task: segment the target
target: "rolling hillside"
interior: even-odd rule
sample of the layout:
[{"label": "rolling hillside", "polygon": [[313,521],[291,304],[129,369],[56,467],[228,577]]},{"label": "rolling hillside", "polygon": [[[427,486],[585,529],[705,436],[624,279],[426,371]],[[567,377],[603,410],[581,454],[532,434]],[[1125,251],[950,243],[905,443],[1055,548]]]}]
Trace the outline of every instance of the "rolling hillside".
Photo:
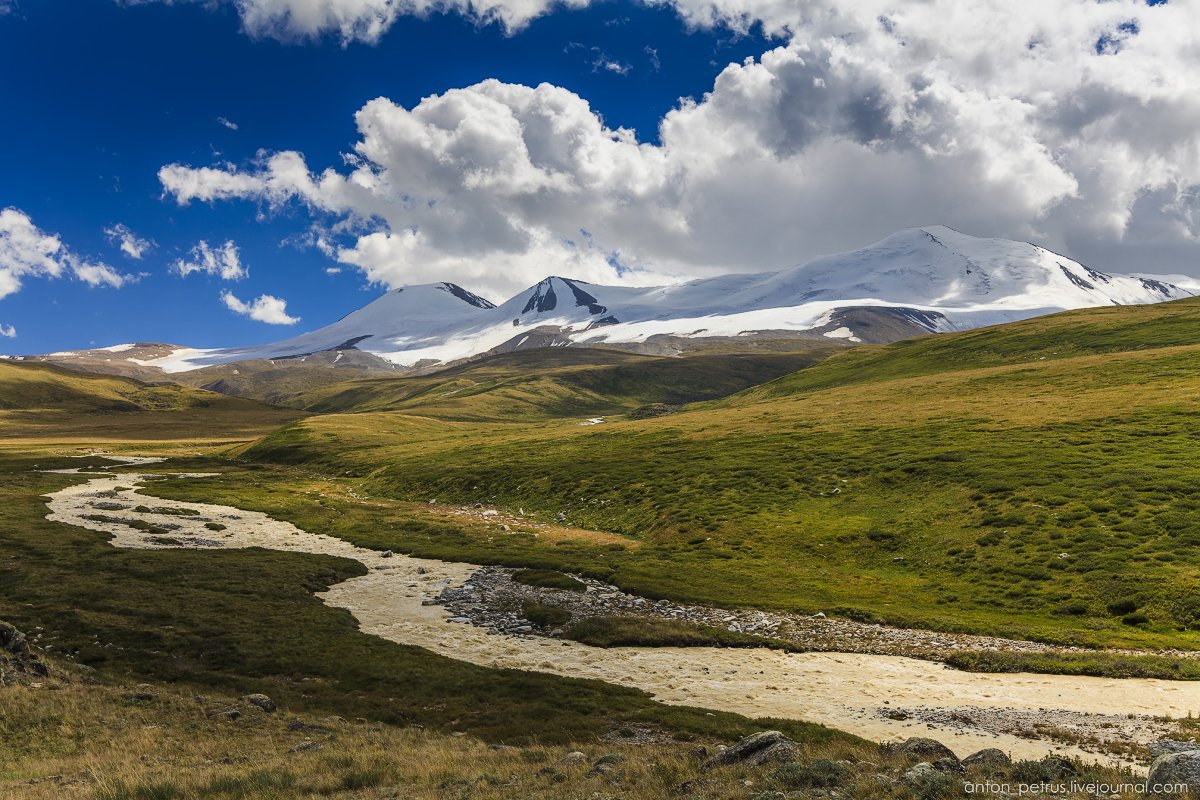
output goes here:
[{"label": "rolling hillside", "polygon": [[277,409],[253,401],[229,397],[217,393],[169,384],[146,384],[134,379],[70,370],[47,364],[0,361],[0,422],[6,437],[31,436],[58,438],[105,436],[151,439],[190,436],[237,439],[256,436],[299,416],[298,412]]},{"label": "rolling hillside", "polygon": [[[243,457],[345,476],[376,496],[461,503],[485,502],[638,538],[637,552],[588,553],[488,542],[492,557],[594,572],[641,593],[708,602],[806,610],[946,629],[982,631],[1084,644],[1149,643],[1200,646],[1200,596],[1193,590],[1200,573],[1200,459],[1195,446],[1200,400],[1200,300],[1162,305],[1085,311],[873,349],[860,348],[717,403],[695,405],[666,417],[583,426],[545,407],[541,418],[503,427],[399,412],[334,414],[307,419],[272,434],[246,451]],[[400,549],[434,545],[397,533],[385,542]],[[287,514],[291,498],[272,509]],[[445,558],[456,546],[437,546]]]},{"label": "rolling hillside", "polygon": [[679,358],[653,357],[615,351],[581,348],[550,348],[501,354],[420,377],[373,378],[336,384],[289,398],[288,403],[318,413],[400,411],[460,420],[513,420],[629,413],[657,413],[662,409],[642,408],[659,404],[673,406],[700,401],[717,399],[817,363],[844,348],[832,343],[813,342],[804,351],[789,353],[695,355]]}]

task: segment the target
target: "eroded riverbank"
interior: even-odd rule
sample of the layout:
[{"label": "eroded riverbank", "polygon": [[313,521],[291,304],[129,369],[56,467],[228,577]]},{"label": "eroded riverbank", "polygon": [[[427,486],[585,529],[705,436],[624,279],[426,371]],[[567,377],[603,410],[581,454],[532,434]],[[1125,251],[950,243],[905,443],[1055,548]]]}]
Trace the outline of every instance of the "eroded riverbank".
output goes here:
[{"label": "eroded riverbank", "polygon": [[[594,648],[573,642],[534,636],[491,633],[485,627],[448,621],[452,614],[434,602],[445,589],[468,583],[478,566],[386,554],[353,546],[342,540],[305,531],[260,513],[224,506],[164,500],[139,493],[139,487],[156,476],[132,473],[87,474],[88,481],[48,495],[49,519],[110,534],[114,546],[133,548],[263,548],[341,556],[361,562],[369,573],[336,585],[318,596],[329,605],[350,610],[366,633],[481,665],[540,671],[611,682],[646,690],[662,702],[720,709],[755,716],[789,717],[818,722],[881,742],[922,734],[939,738],[962,755],[984,747],[998,747],[1020,757],[1039,757],[1051,751],[1095,757],[1075,744],[1097,736],[1144,743],[1161,737],[1166,729],[1161,717],[1181,717],[1200,708],[1200,683],[1152,680],[1124,680],[1048,675],[966,673],[930,661],[865,653],[784,653],[779,651],[714,648]],[[1074,730],[1071,736],[1057,739],[1034,723],[1041,717]]]}]

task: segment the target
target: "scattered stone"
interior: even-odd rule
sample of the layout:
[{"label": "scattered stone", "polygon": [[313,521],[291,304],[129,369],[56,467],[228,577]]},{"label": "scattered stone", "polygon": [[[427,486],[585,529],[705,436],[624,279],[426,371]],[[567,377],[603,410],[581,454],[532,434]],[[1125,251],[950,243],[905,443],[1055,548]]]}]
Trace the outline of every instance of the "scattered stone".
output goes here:
[{"label": "scattered stone", "polygon": [[255,706],[268,713],[272,713],[278,710],[278,706],[269,696],[259,693],[251,693],[240,698],[245,702]]},{"label": "scattered stone", "polygon": [[704,762],[703,768],[707,769],[734,764],[761,765],[771,763],[784,763],[795,760],[800,752],[799,746],[779,731],[763,731],[743,738],[735,744],[719,752]]},{"label": "scattered stone", "polygon": [[208,716],[211,718],[222,718],[233,722],[243,716],[239,710],[231,708],[223,708],[209,712]]},{"label": "scattered stone", "polygon": [[392,558],[394,553],[390,550],[384,550],[380,555],[381,558]]},{"label": "scattered stone", "polygon": [[582,752],[574,751],[566,754],[561,760],[563,763],[572,764],[577,764],[587,762],[587,756]]},{"label": "scattered stone", "polygon": [[289,749],[288,753],[302,753],[320,750],[324,747],[321,743],[306,741]]},{"label": "scattered stone", "polygon": [[698,744],[690,749],[687,754],[693,758],[702,761],[708,758],[710,754],[709,748],[702,744]]}]

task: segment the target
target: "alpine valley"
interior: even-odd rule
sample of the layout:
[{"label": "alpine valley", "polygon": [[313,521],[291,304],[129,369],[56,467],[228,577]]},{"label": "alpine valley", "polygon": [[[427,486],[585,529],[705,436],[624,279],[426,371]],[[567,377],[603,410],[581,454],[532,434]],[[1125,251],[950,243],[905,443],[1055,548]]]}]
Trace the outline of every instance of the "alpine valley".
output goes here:
[{"label": "alpine valley", "polygon": [[0,0],[0,359],[0,800],[1160,800],[1200,796],[1200,34],[1195,0]]},{"label": "alpine valley", "polygon": [[967,786],[996,779],[1112,785],[1194,753],[1200,697],[1200,460],[1195,451],[1200,304],[1179,281],[1104,274],[1035,246],[930,228],[902,231],[871,247],[775,273],[721,277],[653,289],[602,287],[554,276],[498,306],[450,283],[396,289],[327,328],[272,345],[213,351],[143,343],[0,361],[0,734],[0,793],[6,796],[255,800],[628,797],[643,800],[803,797],[926,800],[973,797]]}]

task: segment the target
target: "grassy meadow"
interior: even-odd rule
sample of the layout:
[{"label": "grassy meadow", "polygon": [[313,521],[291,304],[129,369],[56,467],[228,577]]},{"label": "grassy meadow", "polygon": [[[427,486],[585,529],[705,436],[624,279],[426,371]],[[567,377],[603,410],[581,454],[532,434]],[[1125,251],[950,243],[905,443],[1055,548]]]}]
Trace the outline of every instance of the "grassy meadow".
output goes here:
[{"label": "grassy meadow", "polygon": [[[241,463],[276,465],[250,477],[236,474],[168,492],[242,503],[367,544],[433,556],[584,572],[652,597],[814,612],[946,630],[983,632],[1080,645],[1193,648],[1200,639],[1200,551],[1200,467],[1195,446],[1200,427],[1200,338],[1200,302],[1080,311],[995,328],[853,350],[725,399],[648,419],[612,419],[598,426],[547,412],[534,420],[465,419],[461,410],[443,417],[439,403],[397,411],[326,414],[300,420],[239,451]],[[631,545],[545,544],[530,536],[498,537],[433,527],[419,507],[432,498],[441,503],[483,503],[626,537]],[[334,492],[319,502],[292,489],[316,477],[396,505],[360,516]]]}]

